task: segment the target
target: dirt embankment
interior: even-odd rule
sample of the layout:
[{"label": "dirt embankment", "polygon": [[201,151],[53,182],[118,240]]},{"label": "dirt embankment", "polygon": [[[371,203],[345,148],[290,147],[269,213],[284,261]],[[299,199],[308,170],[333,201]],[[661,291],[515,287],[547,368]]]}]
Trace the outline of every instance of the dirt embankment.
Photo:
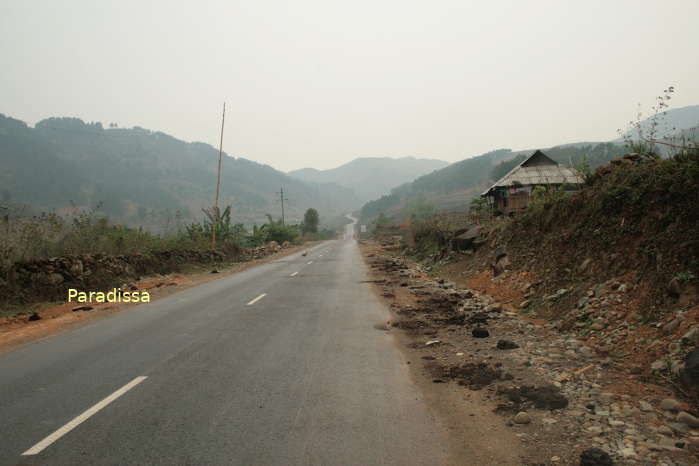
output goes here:
[{"label": "dirt embankment", "polygon": [[559,331],[572,333],[587,342],[597,354],[607,357],[637,379],[669,384],[696,396],[699,389],[699,350],[691,354],[699,345],[699,158],[699,153],[667,160],[631,154],[600,168],[584,188],[570,198],[545,198],[527,212],[513,219],[500,219],[483,226],[472,250],[457,252],[444,247],[428,262],[448,278],[469,288],[490,294],[499,301],[513,306],[519,313],[551,322]]},{"label": "dirt embankment", "polygon": [[[394,238],[385,238],[370,254],[374,267],[391,277],[382,285],[387,299],[407,293],[419,301],[414,306],[396,305],[396,326],[419,338],[415,347],[428,354],[425,365],[437,383],[454,381],[470,389],[490,390],[513,427],[519,430],[517,410],[526,409],[525,426],[539,426],[524,436],[552,455],[548,460],[532,452],[532,457],[547,463],[578,464],[580,455],[590,448],[599,448],[623,464],[698,464],[699,440],[699,153],[666,160],[632,154],[598,169],[583,189],[571,197],[558,193],[538,199],[527,212],[513,219],[498,219],[474,229],[470,250],[455,250],[461,245],[427,222],[416,226],[416,245],[402,250]],[[537,391],[548,383],[568,400],[568,405],[545,414],[537,410]],[[549,449],[537,442],[545,439],[558,448]],[[408,258],[417,256],[423,260],[418,264]]]},{"label": "dirt embankment", "polygon": [[[508,463],[514,453],[521,465],[553,464],[569,465],[588,464],[653,464],[684,465],[699,464],[695,455],[699,452],[699,420],[694,405],[679,397],[666,386],[636,382],[607,355],[599,354],[583,337],[558,330],[546,319],[533,318],[520,310],[518,305],[522,292],[503,293],[500,301],[497,291],[508,289],[505,285],[487,286],[493,294],[467,287],[462,276],[459,283],[443,279],[440,272],[402,257],[396,249],[369,242],[362,248],[372,269],[377,290],[390,304],[394,317],[383,330],[402,333],[405,350],[419,362],[411,366],[424,383],[430,384],[437,409],[446,418],[457,423],[481,422],[483,433],[467,440],[478,445],[496,445],[509,451],[491,451],[491,464]],[[449,412],[457,413],[470,408],[485,414],[479,419],[452,420]],[[492,412],[499,416],[500,426],[492,422]],[[460,398],[452,392],[459,386],[464,395]]]}]

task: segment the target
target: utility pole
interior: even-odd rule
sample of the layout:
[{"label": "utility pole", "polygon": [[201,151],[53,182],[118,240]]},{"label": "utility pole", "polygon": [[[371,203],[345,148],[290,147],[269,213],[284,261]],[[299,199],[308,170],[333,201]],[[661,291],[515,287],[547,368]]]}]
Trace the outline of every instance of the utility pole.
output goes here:
[{"label": "utility pole", "polygon": [[282,226],[285,222],[284,205],[284,201],[289,199],[284,197],[283,188],[284,187],[280,188],[280,192],[278,193],[280,196],[281,205],[282,215]]},{"label": "utility pole", "polygon": [[222,148],[223,138],[225,119],[225,101],[223,107],[222,121],[220,138],[219,157],[218,165],[217,182],[216,190],[214,207],[213,212],[215,221],[212,225],[212,248],[216,248],[216,231],[219,225],[220,218],[218,205],[219,199],[220,185],[221,179],[222,157]]}]

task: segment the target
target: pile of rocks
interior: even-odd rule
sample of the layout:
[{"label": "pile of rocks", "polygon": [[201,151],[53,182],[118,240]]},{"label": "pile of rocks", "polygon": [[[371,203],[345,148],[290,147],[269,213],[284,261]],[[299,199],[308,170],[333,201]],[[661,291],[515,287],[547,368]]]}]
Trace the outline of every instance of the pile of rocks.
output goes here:
[{"label": "pile of rocks", "polygon": [[277,253],[286,248],[290,247],[290,242],[285,242],[281,245],[275,241],[271,241],[263,246],[254,247],[246,250],[245,253],[248,258],[252,260],[259,259],[268,256],[268,255]]}]

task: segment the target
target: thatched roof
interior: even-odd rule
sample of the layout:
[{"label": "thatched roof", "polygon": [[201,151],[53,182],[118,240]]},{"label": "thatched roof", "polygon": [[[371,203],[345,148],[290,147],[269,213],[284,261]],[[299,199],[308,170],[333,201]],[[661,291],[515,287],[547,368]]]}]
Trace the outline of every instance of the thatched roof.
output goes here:
[{"label": "thatched roof", "polygon": [[547,156],[542,151],[537,150],[530,156],[494,184],[480,196],[487,196],[497,188],[503,188],[519,186],[542,185],[582,184],[584,179],[574,170],[559,164]]}]

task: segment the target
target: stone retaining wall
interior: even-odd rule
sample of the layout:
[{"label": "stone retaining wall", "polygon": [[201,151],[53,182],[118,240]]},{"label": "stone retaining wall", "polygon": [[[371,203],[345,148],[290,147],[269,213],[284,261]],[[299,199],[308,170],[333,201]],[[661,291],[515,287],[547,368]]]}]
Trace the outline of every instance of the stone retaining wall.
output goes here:
[{"label": "stone retaining wall", "polygon": [[64,300],[70,288],[84,291],[96,291],[114,288],[148,275],[180,272],[185,265],[200,264],[210,264],[257,259],[279,251],[284,247],[272,242],[264,246],[249,249],[232,247],[221,250],[170,250],[124,255],[86,254],[15,263],[5,275],[0,277],[0,304],[25,304],[34,302]]}]

